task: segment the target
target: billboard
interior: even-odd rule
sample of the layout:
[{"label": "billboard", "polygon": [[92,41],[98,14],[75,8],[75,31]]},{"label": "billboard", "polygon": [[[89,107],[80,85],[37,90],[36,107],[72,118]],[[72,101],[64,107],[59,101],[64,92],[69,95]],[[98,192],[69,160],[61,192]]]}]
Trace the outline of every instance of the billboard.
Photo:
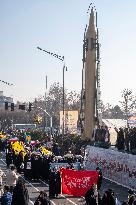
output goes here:
[{"label": "billboard", "polygon": [[128,123],[131,128],[132,127],[136,127],[136,116],[131,116],[130,118],[129,116]]},{"label": "billboard", "polygon": [[[64,131],[65,131],[64,133],[76,134],[77,132],[77,127],[78,115],[78,111],[76,110],[74,111],[64,111]],[[62,131],[63,121],[63,111],[60,111],[60,128]]]}]

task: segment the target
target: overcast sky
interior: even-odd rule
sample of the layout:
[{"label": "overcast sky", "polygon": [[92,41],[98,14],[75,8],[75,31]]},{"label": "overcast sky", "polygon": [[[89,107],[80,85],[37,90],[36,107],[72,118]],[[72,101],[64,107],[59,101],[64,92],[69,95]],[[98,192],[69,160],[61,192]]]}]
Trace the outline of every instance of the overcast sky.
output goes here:
[{"label": "overcast sky", "polygon": [[[62,70],[63,64],[56,59],[36,49],[37,45],[42,48],[65,56],[66,63],[68,70],[65,74],[65,86],[70,90],[74,90],[81,91],[82,50],[82,46],[84,29],[89,20],[89,17],[86,12],[91,1],[87,0],[0,0],[0,23],[1,27],[0,38],[0,79],[14,84],[14,86],[10,86],[0,83],[0,90],[3,90],[6,96],[13,96],[17,100],[31,101],[32,100],[39,95],[44,95],[45,85],[45,76],[48,75],[48,88],[54,81],[62,83]],[[125,88],[131,88],[135,94],[136,82],[136,28],[136,0],[127,1],[129,0],[95,0],[94,3],[98,12],[98,23],[100,31],[101,55],[101,83],[102,99],[106,102],[113,104],[117,104],[121,95],[121,91]]]}]

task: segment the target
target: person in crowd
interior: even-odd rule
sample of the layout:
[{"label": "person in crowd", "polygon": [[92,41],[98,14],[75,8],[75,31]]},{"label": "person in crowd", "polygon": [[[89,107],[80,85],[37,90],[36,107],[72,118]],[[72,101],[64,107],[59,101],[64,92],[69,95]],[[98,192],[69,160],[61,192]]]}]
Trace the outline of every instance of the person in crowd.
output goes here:
[{"label": "person in crowd", "polygon": [[74,169],[73,163],[68,161],[68,168],[70,169]]},{"label": "person in crowd", "polygon": [[6,185],[4,187],[4,193],[2,197],[0,199],[1,205],[11,205],[12,201],[12,194],[10,192],[10,187]]},{"label": "person in crowd", "polygon": [[32,173],[32,177],[34,180],[38,180],[39,179],[40,167],[41,169],[40,162],[40,158],[39,154],[32,154],[31,159],[31,165]]},{"label": "person in crowd", "polygon": [[44,180],[49,180],[50,170],[50,165],[51,159],[49,157],[43,156],[43,160],[41,168],[41,175]]},{"label": "person in crowd", "polygon": [[32,179],[31,166],[31,153],[27,153],[24,158],[24,175],[25,179],[29,179],[28,180]]},{"label": "person in crowd", "polygon": [[8,169],[11,163],[12,165],[12,152],[10,148],[8,150],[7,148],[6,155],[6,161],[7,167]]},{"label": "person in crowd", "polygon": [[4,191],[1,184],[0,185],[0,198],[4,193]]},{"label": "person in crowd", "polygon": [[102,198],[102,205],[116,205],[116,201],[113,190],[112,189],[108,189],[107,192],[106,190]]},{"label": "person in crowd", "polygon": [[76,162],[77,169],[78,171],[81,170],[81,164],[78,158]]},{"label": "person in crowd", "polygon": [[125,144],[124,133],[122,128],[119,128],[119,132],[117,128],[115,128],[115,130],[117,133],[117,137],[116,146],[118,150],[124,150],[125,148]]},{"label": "person in crowd", "polygon": [[105,130],[105,127],[103,126],[101,126],[101,133],[100,140],[101,142],[105,142],[105,140],[107,129],[106,131],[107,127]]},{"label": "person in crowd", "polygon": [[21,150],[16,158],[16,164],[17,172],[20,173],[22,171],[21,166],[24,162],[23,150],[22,152]]},{"label": "person in crowd", "polygon": [[48,197],[47,196],[46,192],[45,191],[41,191],[39,196],[37,198],[34,204],[35,205],[50,205],[51,203]]},{"label": "person in crowd", "polygon": [[128,205],[128,202],[125,202],[125,201],[121,204],[124,205]]},{"label": "person in crowd", "polygon": [[12,149],[12,156],[13,164],[15,165],[16,164],[16,160],[17,156],[14,149]]},{"label": "person in crowd", "polygon": [[61,194],[61,180],[60,171],[56,169],[55,172],[54,176],[55,174],[55,191],[56,189],[55,193],[55,197],[58,197],[59,194]]},{"label": "person in crowd", "polygon": [[98,167],[96,169],[97,173],[98,171],[98,176],[97,189],[100,190],[102,184],[102,180],[103,178],[101,169]]},{"label": "person in crowd", "polygon": [[101,133],[101,129],[99,125],[97,129],[94,129],[93,134],[93,138],[95,142],[96,142],[100,141]]},{"label": "person in crowd", "polygon": [[128,205],[133,205],[136,198],[136,196],[133,190],[129,189],[131,190],[128,190]]},{"label": "person in crowd", "polygon": [[135,148],[136,150],[136,128],[132,128],[134,129],[130,129],[129,134],[130,150],[132,153]]},{"label": "person in crowd", "polygon": [[28,191],[23,180],[18,180],[18,181],[15,187],[14,187],[12,199],[12,204],[10,205],[28,205],[29,199]]},{"label": "person in crowd", "polygon": [[108,191],[105,191],[104,195],[103,193],[102,201],[102,205],[107,205],[108,201],[107,196],[108,198]]},{"label": "person in crowd", "polygon": [[12,193],[15,186],[18,178],[20,176],[15,172],[15,168],[13,164],[8,172],[7,171],[6,178],[6,184],[10,186],[10,189],[11,193]]},{"label": "person in crowd", "polygon": [[110,134],[109,130],[107,126],[105,126],[105,142],[110,142]]},{"label": "person in crowd", "polygon": [[85,195],[86,205],[98,205],[99,203],[99,196],[97,188],[97,185],[95,184],[93,184],[91,188],[87,191]]},{"label": "person in crowd", "polygon": [[128,153],[129,151],[129,135],[128,128],[125,128],[124,130],[125,144],[125,148]]},{"label": "person in crowd", "polygon": [[53,168],[50,173],[49,182],[49,196],[50,198],[54,198],[58,196],[61,192],[61,181],[60,172],[57,168]]},{"label": "person in crowd", "polygon": [[6,176],[4,172],[3,172],[1,168],[0,169],[0,185],[4,184],[3,183],[3,177]]},{"label": "person in crowd", "polygon": [[134,201],[133,204],[134,205],[136,205],[136,196]]}]

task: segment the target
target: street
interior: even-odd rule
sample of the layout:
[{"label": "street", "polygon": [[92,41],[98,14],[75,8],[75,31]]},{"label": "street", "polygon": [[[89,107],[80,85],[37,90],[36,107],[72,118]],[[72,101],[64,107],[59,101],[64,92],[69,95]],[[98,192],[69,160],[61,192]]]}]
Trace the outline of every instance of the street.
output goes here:
[{"label": "street", "polygon": [[[37,181],[26,181],[26,185],[28,189],[30,200],[29,205],[30,205],[34,204],[35,200],[39,194],[40,191],[45,190],[46,190],[47,194],[49,193],[49,187],[47,183],[41,180]],[[118,199],[121,202],[125,200],[126,202],[127,198],[127,193],[128,189],[118,185],[106,179],[103,179],[102,187],[100,192],[101,196],[102,196],[105,191],[109,188],[113,189],[113,190],[115,193],[115,195]],[[58,198],[51,199],[51,204],[54,205],[72,205],[70,204],[77,205],[84,205],[85,203],[85,202],[84,198],[76,197],[65,195],[62,194],[61,196],[60,194]],[[5,160],[5,154],[3,153],[1,153],[0,164],[1,169],[6,173],[7,170]]]}]

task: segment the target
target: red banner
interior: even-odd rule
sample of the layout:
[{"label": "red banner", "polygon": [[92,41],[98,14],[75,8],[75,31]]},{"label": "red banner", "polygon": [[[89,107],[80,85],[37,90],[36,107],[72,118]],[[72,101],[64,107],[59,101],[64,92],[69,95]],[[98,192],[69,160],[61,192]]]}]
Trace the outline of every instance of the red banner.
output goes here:
[{"label": "red banner", "polygon": [[98,178],[98,172],[96,171],[81,171],[66,169],[62,169],[62,176],[62,193],[65,194],[76,196],[85,196],[85,193],[91,188],[92,184],[97,184]]}]

